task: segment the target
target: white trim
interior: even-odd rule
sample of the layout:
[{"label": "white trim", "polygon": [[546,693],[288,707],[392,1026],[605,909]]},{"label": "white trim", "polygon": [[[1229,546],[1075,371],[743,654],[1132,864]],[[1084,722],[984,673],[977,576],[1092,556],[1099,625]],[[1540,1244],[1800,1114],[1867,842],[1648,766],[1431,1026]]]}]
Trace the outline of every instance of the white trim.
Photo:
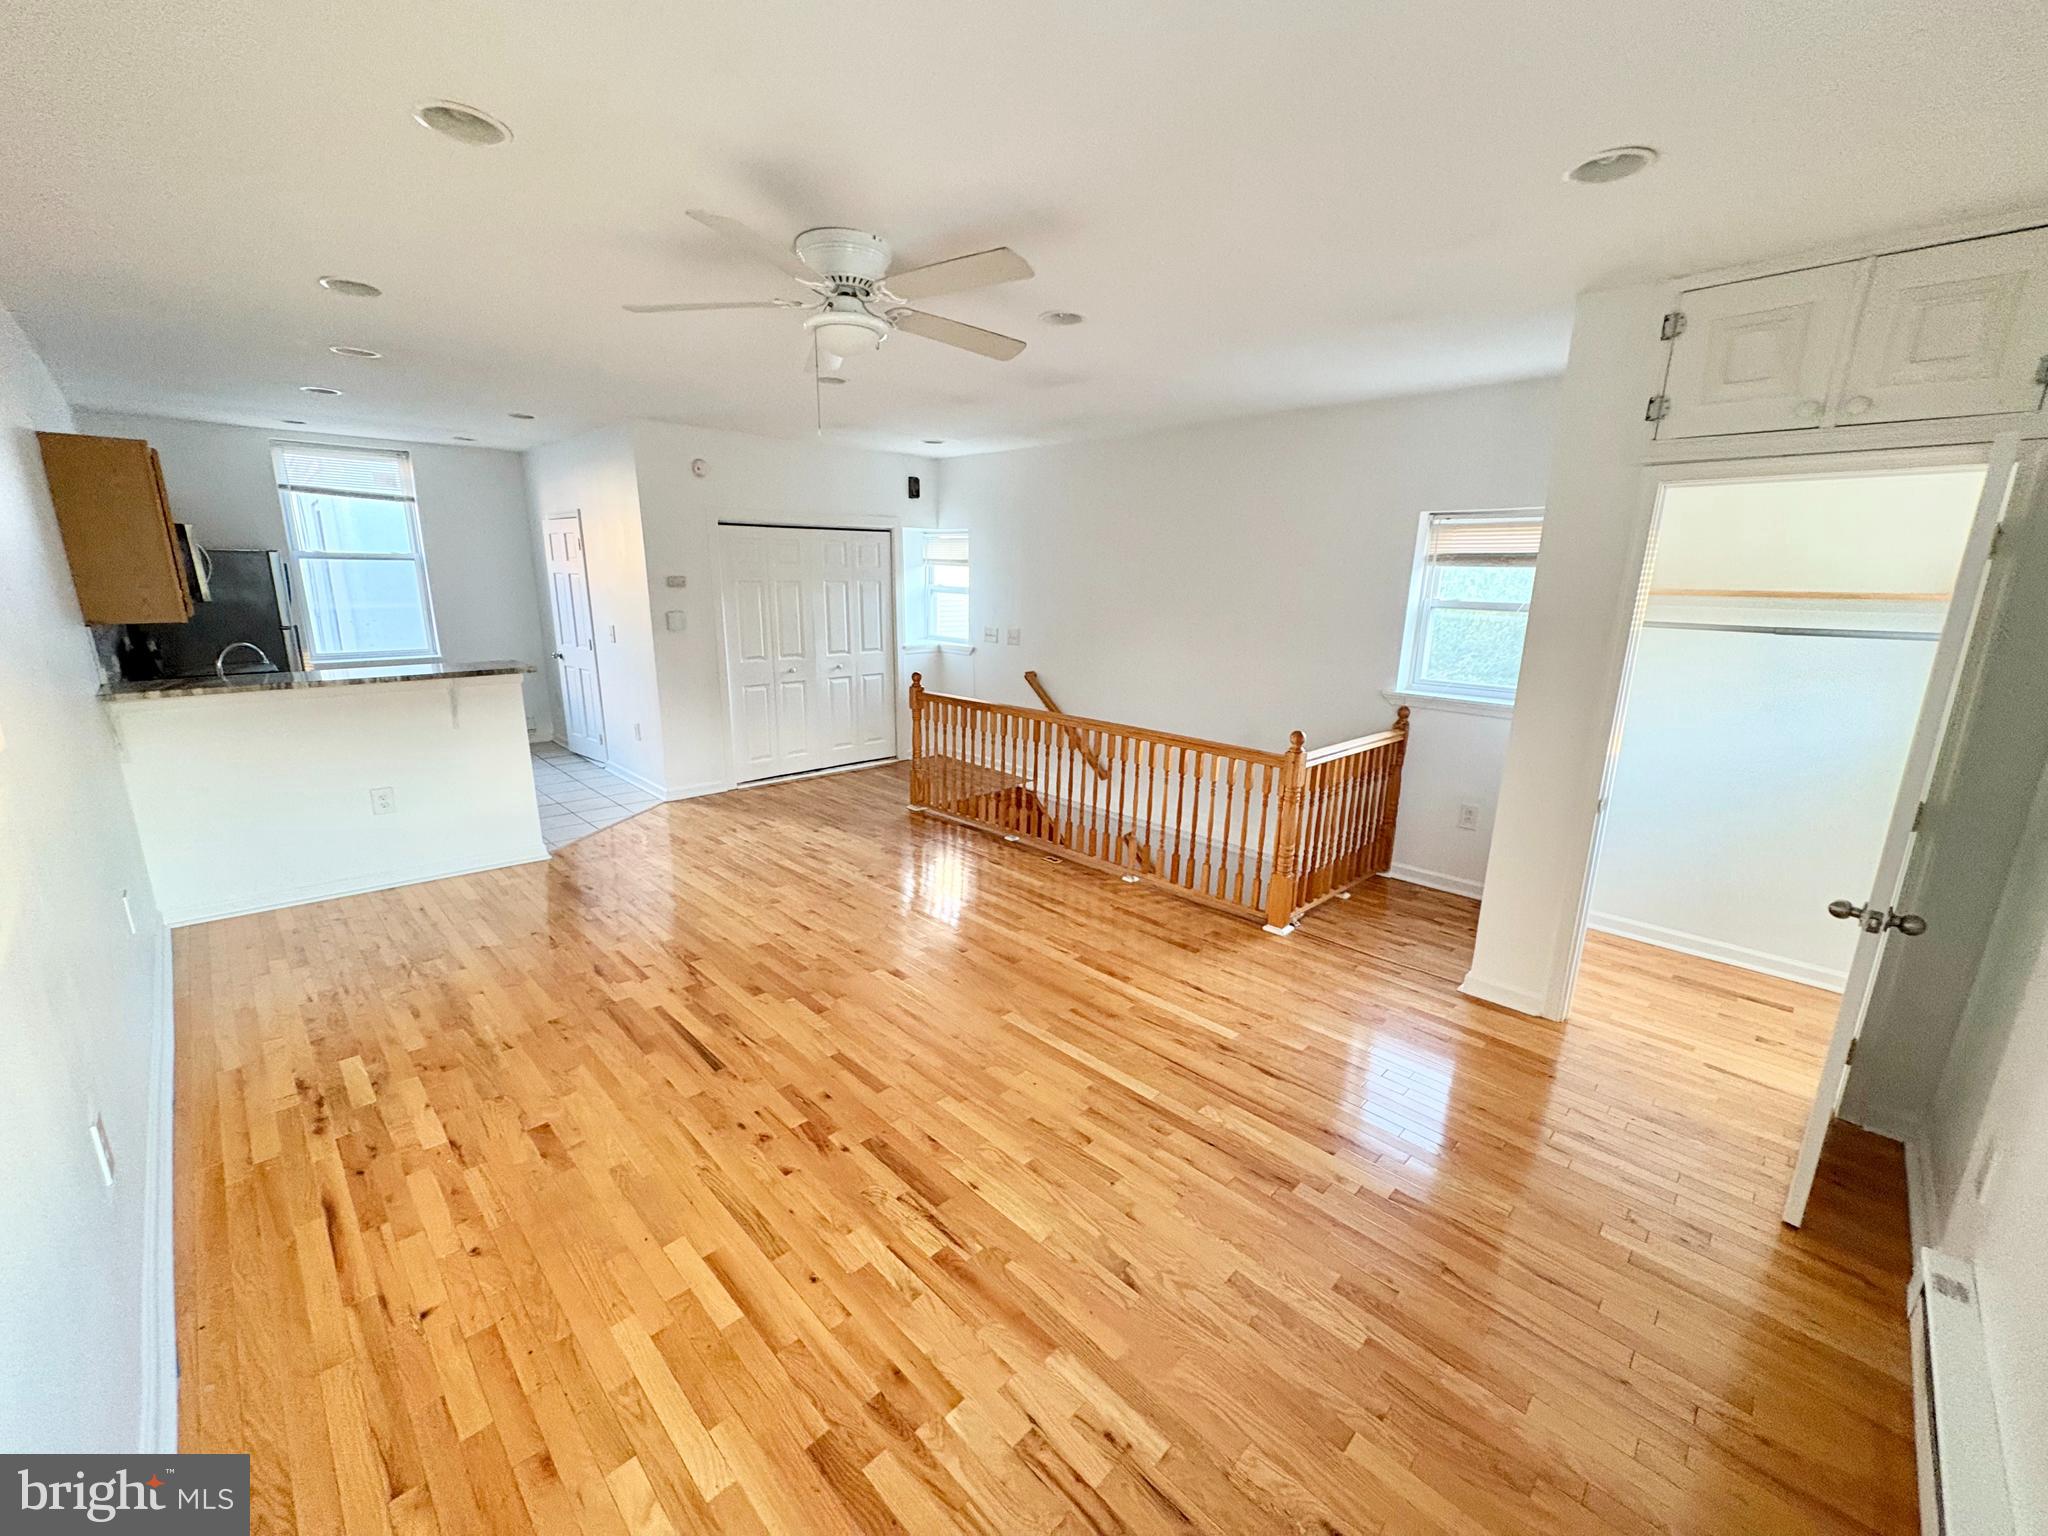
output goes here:
[{"label": "white trim", "polygon": [[284,909],[343,897],[369,893],[534,863],[548,862],[550,855],[537,838],[532,851],[512,858],[462,866],[386,872],[379,875],[296,888],[280,899],[230,904],[221,907],[162,913],[167,926],[177,928],[260,912]]},{"label": "white trim", "polygon": [[137,1444],[142,1454],[171,1454],[177,1450],[179,1366],[177,1353],[174,1212],[174,1088],[175,1042],[172,944],[169,927],[159,927],[154,946],[147,1136],[144,1152],[140,1356],[142,1393]]},{"label": "white trim", "polygon": [[1533,1017],[1542,1017],[1542,998],[1537,994],[1513,987],[1500,985],[1479,977],[1473,971],[1468,973],[1458,989],[1462,994],[1490,1004]]},{"label": "white trim", "polygon": [[[1958,1536],[2014,1536],[2013,1519],[2005,1440],[1983,1332],[1979,1279],[1972,1264],[1932,1248],[1919,1251],[1912,1297],[1926,1323],[1924,1379],[1916,1373],[1916,1445],[1939,1493],[1934,1501],[1923,1500],[1923,1519],[1932,1512],[1936,1530]],[[1917,1408],[1924,1394],[1927,1407],[1924,1416]]]},{"label": "white trim", "polygon": [[662,795],[665,801],[681,801],[729,791],[739,786],[729,780],[704,781],[669,789]]},{"label": "white trim", "polygon": [[613,761],[606,761],[602,765],[606,771],[648,794],[660,799],[676,798],[667,787],[643,776]]},{"label": "white trim", "polygon": [[1461,896],[1477,899],[1483,895],[1484,881],[1439,872],[1395,862],[1385,872],[1388,877],[1427,888]]},{"label": "white trim", "polygon": [[1928,1138],[1923,1133],[1901,1138],[1904,1149],[1910,1236],[1915,1252],[1932,1246],[1938,1218],[1935,1175]]},{"label": "white trim", "polygon": [[1473,698],[1400,689],[1383,692],[1384,696],[1394,703],[1408,705],[1411,709],[1499,718],[1511,718],[1514,711],[1513,699],[1503,700]]},{"label": "white trim", "polygon": [[1614,914],[1594,912],[1589,916],[1588,928],[1680,953],[1839,993],[1847,982],[1847,970],[1815,965],[1808,962]]}]

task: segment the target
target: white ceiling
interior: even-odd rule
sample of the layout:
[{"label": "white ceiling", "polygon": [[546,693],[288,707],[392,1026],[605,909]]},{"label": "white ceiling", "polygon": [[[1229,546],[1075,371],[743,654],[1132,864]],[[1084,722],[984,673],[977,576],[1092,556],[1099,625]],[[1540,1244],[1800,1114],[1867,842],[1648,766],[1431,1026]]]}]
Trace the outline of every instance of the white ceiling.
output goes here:
[{"label": "white ceiling", "polygon": [[[494,0],[8,0],[0,35],[0,291],[77,404],[268,425],[292,416],[338,432],[525,445],[633,414],[789,436],[812,427],[798,316],[773,311],[633,318],[622,302],[768,297],[793,291],[682,216],[703,205],[782,236],[822,222],[875,229],[915,263],[1009,242],[1037,267],[1034,281],[929,303],[932,310],[1028,339],[1024,357],[1002,365],[899,334],[823,399],[828,426],[852,442],[947,453],[1554,372],[1562,366],[1572,293],[1600,281],[1700,269],[1844,237],[2048,199],[2048,7],[2031,0],[1723,0],[1717,4],[1502,0],[905,0],[877,9],[792,0],[544,4]],[[475,103],[514,127],[509,146],[465,149],[416,126],[409,109],[435,97]],[[1563,184],[1562,168],[1603,146],[1656,144],[1666,159],[1646,176],[1604,189]],[[314,286],[324,272],[378,283],[382,300],[337,299]],[[1085,312],[1086,326],[1053,330],[1034,317],[1053,308]],[[384,350],[376,363],[331,357],[335,342]],[[307,382],[347,391],[325,402],[295,392]]]}]

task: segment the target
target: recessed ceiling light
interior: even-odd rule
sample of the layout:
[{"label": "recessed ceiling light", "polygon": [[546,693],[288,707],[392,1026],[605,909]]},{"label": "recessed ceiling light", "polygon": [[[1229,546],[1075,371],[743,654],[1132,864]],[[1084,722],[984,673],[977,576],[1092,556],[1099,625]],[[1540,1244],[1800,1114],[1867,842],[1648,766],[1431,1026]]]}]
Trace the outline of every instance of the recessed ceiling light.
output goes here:
[{"label": "recessed ceiling light", "polygon": [[340,356],[363,359],[376,359],[384,357],[381,352],[368,348],[346,345],[335,345],[328,348],[331,353]]},{"label": "recessed ceiling light", "polygon": [[508,414],[512,420],[531,421],[536,419],[532,413],[520,412],[510,412]]},{"label": "recessed ceiling light", "polygon": [[1041,313],[1038,318],[1045,324],[1055,326],[1074,326],[1083,323],[1085,318],[1082,314],[1069,311],[1052,310]]},{"label": "recessed ceiling light", "polygon": [[1565,179],[1584,184],[1603,184],[1621,180],[1647,169],[1659,158],[1657,150],[1646,146],[1619,146],[1604,150],[1574,166],[1565,173]]},{"label": "recessed ceiling light", "polygon": [[336,388],[321,386],[305,385],[307,386],[299,386],[300,391],[312,395],[330,397],[342,395],[342,391]]},{"label": "recessed ceiling light", "polygon": [[821,385],[843,385],[848,382],[846,377],[827,374],[819,374],[816,381]]},{"label": "recessed ceiling light", "polygon": [[323,276],[317,280],[321,287],[337,294],[354,297],[372,298],[381,296],[383,290],[369,283],[337,276]]},{"label": "recessed ceiling light", "polygon": [[502,122],[471,106],[451,101],[437,101],[423,104],[414,110],[413,117],[421,125],[463,144],[475,147],[487,147],[504,143],[512,137],[510,129]]}]

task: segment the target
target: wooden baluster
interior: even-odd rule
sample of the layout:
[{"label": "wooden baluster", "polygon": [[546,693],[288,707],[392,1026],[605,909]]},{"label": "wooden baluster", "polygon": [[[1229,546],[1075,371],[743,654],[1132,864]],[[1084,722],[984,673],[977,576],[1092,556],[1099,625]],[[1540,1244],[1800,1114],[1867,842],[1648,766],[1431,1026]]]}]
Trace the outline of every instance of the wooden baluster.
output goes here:
[{"label": "wooden baluster", "polygon": [[1298,825],[1294,904],[1298,908],[1310,900],[1317,867],[1317,840],[1323,803],[1324,764],[1304,764],[1302,805]]},{"label": "wooden baluster", "polygon": [[1171,863],[1168,873],[1168,882],[1178,884],[1180,879],[1182,833],[1185,823],[1188,748],[1180,746],[1174,752],[1173,781],[1170,792],[1174,802],[1173,821],[1173,841]]},{"label": "wooden baluster", "polygon": [[925,724],[924,691],[920,672],[913,671],[909,693],[909,706],[911,717],[911,755],[910,802],[912,806],[923,806],[927,801],[921,789],[924,764],[923,732]]},{"label": "wooden baluster", "polygon": [[1274,764],[1262,764],[1260,778],[1260,802],[1256,844],[1252,856],[1252,876],[1250,898],[1247,904],[1257,910],[1263,910],[1267,878],[1265,866],[1269,826],[1271,821],[1271,802],[1276,776]]},{"label": "wooden baluster", "polygon": [[1248,760],[1244,763],[1245,771],[1240,799],[1239,824],[1237,843],[1237,866],[1229,897],[1237,905],[1245,904],[1245,868],[1249,838],[1249,823],[1252,795],[1252,782],[1258,766]]},{"label": "wooden baluster", "polygon": [[1040,834],[1046,841],[1053,841],[1051,772],[1053,763],[1053,743],[1056,732],[1047,721],[1039,728],[1039,745],[1037,758]]},{"label": "wooden baluster", "polygon": [[1072,766],[1076,753],[1070,730],[1062,730],[1054,741],[1057,754],[1056,773],[1059,788],[1057,814],[1060,830],[1056,840],[1064,847],[1073,848],[1073,799]]},{"label": "wooden baluster", "polygon": [[1229,879],[1230,823],[1235,804],[1237,758],[1233,756],[1224,760],[1224,792],[1222,816],[1222,843],[1216,862],[1216,882],[1207,888],[1210,894],[1226,900]]},{"label": "wooden baluster", "polygon": [[1298,860],[1303,789],[1302,783],[1305,736],[1298,730],[1291,734],[1290,744],[1279,771],[1278,805],[1274,844],[1274,871],[1268,884],[1266,908],[1268,928],[1279,930],[1290,928],[1296,904],[1296,869]]},{"label": "wooden baluster", "polygon": [[1209,756],[1207,781],[1209,790],[1201,874],[1198,888],[1204,891],[1211,891],[1214,862],[1216,809],[1216,786],[1220,766],[1215,753]]},{"label": "wooden baluster", "polygon": [[1401,781],[1409,728],[1409,708],[1403,705],[1397,712],[1395,728],[1399,733],[1399,739],[1390,746],[1387,789],[1379,834],[1379,842],[1375,851],[1374,872],[1383,872],[1391,866]]}]

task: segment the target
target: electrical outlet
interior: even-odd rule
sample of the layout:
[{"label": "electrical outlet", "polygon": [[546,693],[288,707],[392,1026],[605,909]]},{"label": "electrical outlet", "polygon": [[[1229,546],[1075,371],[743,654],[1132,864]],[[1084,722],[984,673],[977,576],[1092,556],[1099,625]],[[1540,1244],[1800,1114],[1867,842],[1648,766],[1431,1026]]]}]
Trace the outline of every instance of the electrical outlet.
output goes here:
[{"label": "electrical outlet", "polygon": [[1021,628],[1012,627],[1008,630],[1007,641],[1009,646],[1018,646],[1021,642]]},{"label": "electrical outlet", "polygon": [[1479,824],[1479,808],[1475,803],[1465,802],[1458,806],[1456,826],[1461,830],[1476,831]]},{"label": "electrical outlet", "polygon": [[686,613],[682,610],[671,609],[666,611],[664,615],[665,630],[672,633],[680,633],[686,630]]},{"label": "electrical outlet", "polygon": [[372,815],[387,815],[395,812],[395,789],[387,786],[370,789],[369,794]]}]

